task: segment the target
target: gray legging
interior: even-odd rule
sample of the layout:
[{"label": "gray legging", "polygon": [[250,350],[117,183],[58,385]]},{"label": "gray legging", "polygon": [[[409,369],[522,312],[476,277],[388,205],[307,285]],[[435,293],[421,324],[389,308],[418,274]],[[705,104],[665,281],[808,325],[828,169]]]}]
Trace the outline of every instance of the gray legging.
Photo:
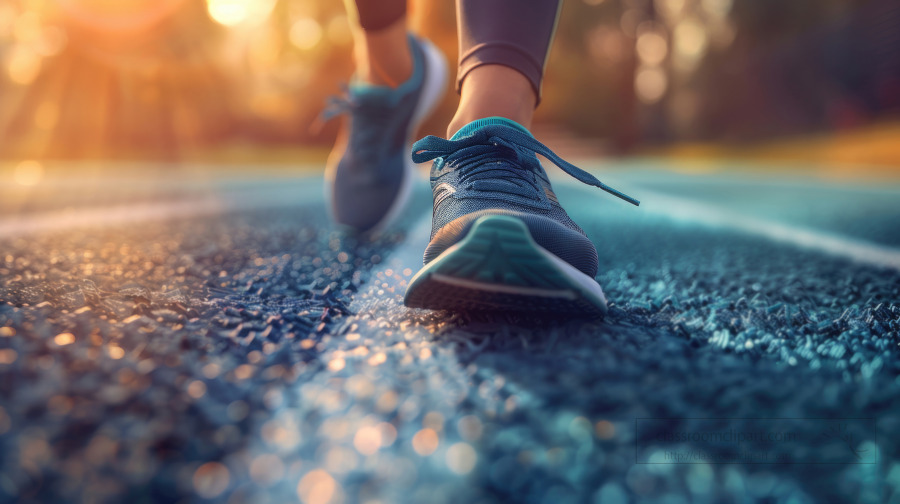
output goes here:
[{"label": "gray legging", "polygon": [[[479,66],[489,64],[499,64],[515,69],[528,78],[539,98],[544,68],[555,29],[562,0],[457,0],[460,54],[457,78],[457,92],[468,72]],[[406,0],[355,0],[361,26],[369,32],[385,28],[406,14]]]}]

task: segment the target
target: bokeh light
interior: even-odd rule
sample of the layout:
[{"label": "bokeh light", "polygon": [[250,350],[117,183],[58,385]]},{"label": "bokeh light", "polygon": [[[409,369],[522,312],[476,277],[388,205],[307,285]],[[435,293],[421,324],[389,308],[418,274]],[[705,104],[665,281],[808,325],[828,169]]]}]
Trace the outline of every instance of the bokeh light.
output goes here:
[{"label": "bokeh light", "polygon": [[668,82],[666,74],[661,68],[654,66],[645,66],[638,69],[635,79],[635,90],[638,97],[644,103],[651,104],[660,100],[666,91]]},{"label": "bokeh light", "polygon": [[195,492],[202,498],[210,499],[218,496],[224,492],[228,487],[230,483],[230,472],[223,464],[216,462],[209,462],[198,467],[193,476],[193,483]]},{"label": "bokeh light", "polygon": [[187,391],[190,396],[195,399],[199,399],[205,395],[207,389],[206,385],[203,381],[199,380],[193,380],[189,385]]},{"label": "bokeh light", "polygon": [[[235,155],[283,160],[290,149],[322,157],[338,132],[340,120],[313,127],[328,99],[353,75],[352,19],[342,2],[289,0],[24,0],[0,3],[0,115],[0,154],[15,165],[22,160],[123,158],[182,159],[211,156],[233,160]],[[749,0],[586,0],[565,4],[555,46],[561,55],[551,56],[543,94],[549,106],[537,109],[536,124],[552,120],[564,133],[603,140],[611,152],[629,152],[649,144],[721,138],[754,139],[786,133],[861,126],[880,120],[897,101],[896,78],[878,47],[888,35],[862,40],[852,34],[864,25],[863,8],[829,1],[803,15],[776,4],[761,6]],[[410,18],[419,31],[431,37],[452,63],[457,49],[455,27],[444,21],[453,16],[453,4],[410,9]],[[752,65],[763,65],[773,84],[763,91],[733,80]],[[808,68],[806,87],[822,82],[821,92],[799,100],[791,94],[796,85],[790,68]],[[449,92],[425,129],[438,134],[454,111],[455,97]],[[841,59],[841,54],[872,54],[871,60],[830,62],[811,48],[825,45],[850,49],[828,57]],[[783,54],[791,63],[779,63],[775,51],[752,51],[767,46],[796,48]],[[375,351],[360,361],[376,366],[390,361],[389,356]],[[792,115],[776,121],[751,118],[755,112],[770,118],[775,109]],[[872,79],[850,80],[841,75],[852,72]],[[842,16],[848,20],[839,25],[824,22]],[[332,366],[348,363],[335,357]],[[765,20],[784,19],[777,26]]]},{"label": "bokeh light", "polygon": [[40,182],[43,176],[44,170],[42,164],[34,160],[26,160],[21,162],[16,166],[13,177],[16,183],[25,186],[33,186]]},{"label": "bokeh light", "polygon": [[432,429],[426,428],[417,432],[413,437],[412,444],[415,451],[422,456],[428,456],[432,454],[437,450],[439,443],[439,438],[437,433]]},{"label": "bokeh light", "polygon": [[63,346],[71,344],[75,342],[75,336],[71,333],[60,333],[54,337],[54,343],[59,346]]},{"label": "bokeh light", "polygon": [[337,483],[333,477],[325,471],[320,469],[316,469],[306,474],[300,481],[297,487],[297,495],[304,504],[328,504],[335,496],[337,489]]},{"label": "bokeh light", "polygon": [[13,48],[11,55],[8,58],[7,71],[10,79],[14,82],[21,85],[27,85],[32,83],[38,75],[41,69],[41,56],[28,47],[23,45],[18,45]]},{"label": "bokeh light", "polygon": [[683,69],[691,69],[695,67],[704,54],[707,46],[708,38],[706,30],[699,20],[691,18],[683,20],[676,25],[673,33],[675,62],[677,66]]},{"label": "bokeh light", "polygon": [[470,445],[466,443],[461,442],[453,444],[447,451],[446,456],[446,462],[449,469],[455,473],[461,475],[469,474],[475,466],[477,461],[477,454],[474,448]]},{"label": "bokeh light", "polygon": [[234,26],[240,23],[246,19],[250,2],[242,0],[207,0],[207,6],[210,16],[217,22],[226,26]]},{"label": "bokeh light", "polygon": [[277,0],[206,0],[207,9],[211,18],[215,21],[225,26],[234,27],[242,24],[253,25],[257,25],[267,20],[271,14],[276,4]]},{"label": "bokeh light", "polygon": [[372,455],[380,449],[382,440],[381,437],[381,431],[378,427],[370,426],[359,428],[354,438],[354,446],[362,455]]},{"label": "bokeh light", "polygon": [[668,22],[676,22],[682,15],[685,9],[686,0],[654,0],[653,4],[656,11],[660,13]]},{"label": "bokeh light", "polygon": [[[107,353],[113,360],[117,360],[123,358],[125,354],[125,350],[119,346],[114,344],[107,345]],[[204,387],[204,393],[205,391],[205,385]]]},{"label": "bokeh light", "polygon": [[310,50],[316,47],[322,38],[322,29],[320,25],[315,19],[305,17],[299,19],[293,23],[289,32],[289,37],[292,44],[302,50]]},{"label": "bokeh light", "polygon": [[[11,349],[4,349],[0,351],[0,364],[4,365],[8,365],[13,363],[18,359],[18,354],[15,350]],[[2,433],[3,429],[0,429],[0,433]]]},{"label": "bokeh light", "polygon": [[329,361],[328,365],[328,369],[332,371],[339,371],[345,367],[346,363],[345,359],[339,357],[333,359]]},{"label": "bokeh light", "polygon": [[655,31],[648,31],[639,35],[636,44],[636,49],[639,57],[644,64],[649,65],[660,65],[666,56],[668,48],[667,42],[663,35]]},{"label": "bokeh light", "polygon": [[19,15],[16,19],[13,26],[13,31],[14,37],[18,42],[28,44],[34,43],[40,38],[42,30],[42,22],[39,14],[34,11],[26,11]]}]

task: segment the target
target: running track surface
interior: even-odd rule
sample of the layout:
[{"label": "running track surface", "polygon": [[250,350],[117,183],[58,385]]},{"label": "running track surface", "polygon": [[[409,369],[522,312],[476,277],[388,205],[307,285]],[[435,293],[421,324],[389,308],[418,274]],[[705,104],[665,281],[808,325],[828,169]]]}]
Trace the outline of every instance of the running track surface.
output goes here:
[{"label": "running track surface", "polygon": [[475,503],[900,502],[900,186],[838,184],[799,178],[744,175],[679,175],[649,163],[639,169],[597,171],[601,179],[643,201],[638,209],[561,177],[554,181],[560,200],[596,244],[601,258],[600,281],[613,305],[605,320],[546,319],[408,310],[400,302],[406,283],[419,266],[430,228],[430,195],[423,180],[401,226],[373,241],[361,242],[333,230],[325,215],[321,177],[277,178],[226,177],[114,176],[98,182],[54,177],[26,193],[0,187],[0,361],[0,502],[140,502]]}]

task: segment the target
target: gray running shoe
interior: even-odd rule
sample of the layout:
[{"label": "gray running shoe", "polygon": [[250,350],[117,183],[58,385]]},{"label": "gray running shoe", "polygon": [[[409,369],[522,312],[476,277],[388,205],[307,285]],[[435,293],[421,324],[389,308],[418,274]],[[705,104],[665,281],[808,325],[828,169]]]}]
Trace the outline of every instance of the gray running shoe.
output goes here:
[{"label": "gray running shoe", "polygon": [[447,66],[443,55],[429,42],[410,35],[409,42],[413,58],[413,73],[409,79],[396,88],[358,84],[349,84],[345,98],[332,98],[331,105],[325,113],[325,119],[341,114],[346,114],[347,122],[329,159],[326,174],[326,189],[332,215],[336,223],[357,232],[377,233],[385,228],[399,216],[409,198],[415,173],[414,166],[410,158],[411,142],[419,123],[430,113],[444,93],[447,77]]}]

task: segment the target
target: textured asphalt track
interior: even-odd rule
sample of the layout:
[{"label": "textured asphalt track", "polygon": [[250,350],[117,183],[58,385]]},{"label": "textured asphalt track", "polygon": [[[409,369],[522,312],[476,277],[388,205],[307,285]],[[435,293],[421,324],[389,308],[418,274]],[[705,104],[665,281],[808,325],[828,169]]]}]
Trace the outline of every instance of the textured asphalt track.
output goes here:
[{"label": "textured asphalt track", "polygon": [[[111,178],[102,184],[48,183],[24,204],[5,203],[0,242],[0,502],[459,502],[793,502],[900,502],[900,361],[900,247],[900,188],[853,186],[778,177],[684,175],[644,170],[597,173],[645,202],[639,209],[561,179],[555,182],[560,200],[597,245],[601,260],[599,279],[613,305],[605,320],[535,319],[407,310],[399,303],[406,283],[419,265],[428,231],[429,192],[420,186],[406,222],[372,243],[337,233],[326,220],[320,178],[169,182]],[[714,432],[794,433],[792,440],[738,446],[665,436]]]}]

